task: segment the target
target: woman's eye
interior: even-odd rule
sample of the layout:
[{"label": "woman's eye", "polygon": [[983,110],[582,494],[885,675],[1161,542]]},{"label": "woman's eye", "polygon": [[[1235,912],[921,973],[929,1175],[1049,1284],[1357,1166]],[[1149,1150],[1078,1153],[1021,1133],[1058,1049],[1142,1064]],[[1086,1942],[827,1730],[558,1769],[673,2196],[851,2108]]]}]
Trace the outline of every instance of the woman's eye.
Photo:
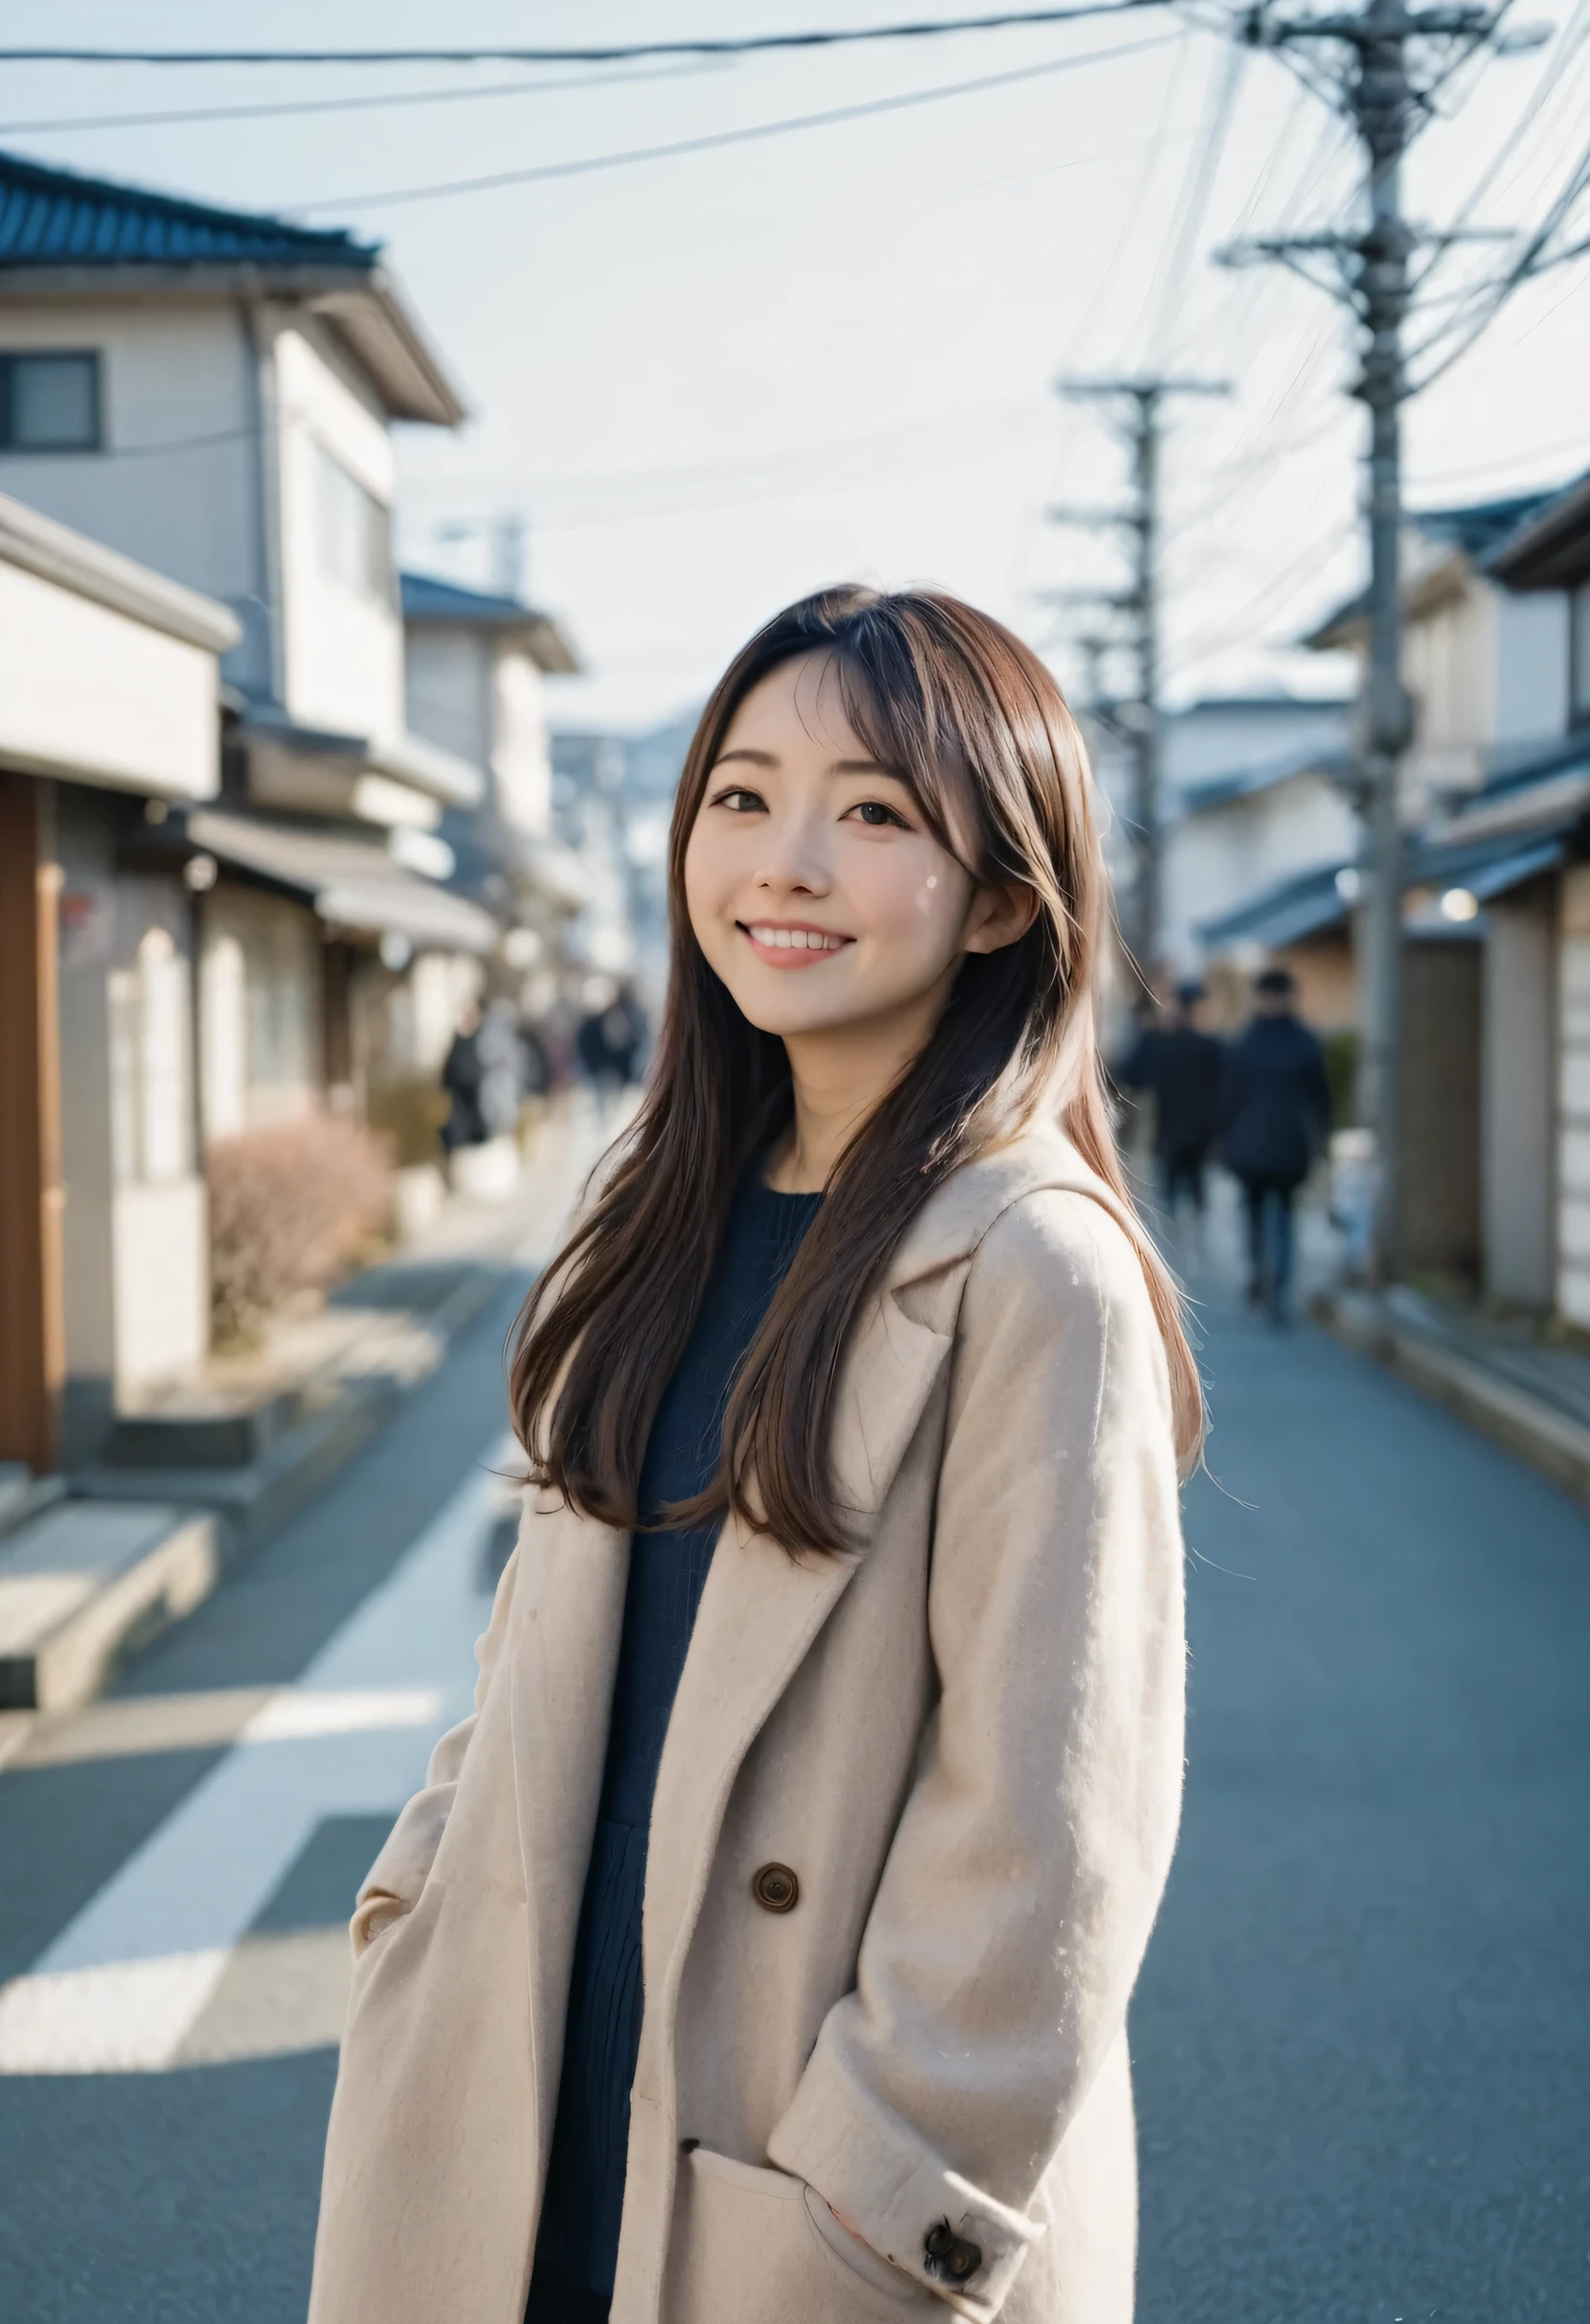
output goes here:
[{"label": "woman's eye", "polygon": [[859,803],[849,811],[861,821],[872,828],[893,827],[903,828],[910,828],[903,817],[881,801],[868,800]]},{"label": "woman's eye", "polygon": [[733,786],[718,794],[715,804],[725,806],[734,813],[749,813],[763,809],[765,805],[760,794],[744,786]]}]

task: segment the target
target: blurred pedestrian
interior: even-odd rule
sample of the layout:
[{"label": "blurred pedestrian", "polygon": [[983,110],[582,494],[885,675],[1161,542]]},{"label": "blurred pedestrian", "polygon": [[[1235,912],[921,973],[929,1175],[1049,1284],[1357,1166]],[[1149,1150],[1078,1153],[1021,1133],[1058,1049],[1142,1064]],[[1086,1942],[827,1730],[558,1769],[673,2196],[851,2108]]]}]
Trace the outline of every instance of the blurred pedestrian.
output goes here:
[{"label": "blurred pedestrian", "polygon": [[577,1049],[581,1066],[596,1091],[604,1113],[612,1102],[634,1081],[647,1029],[644,1014],[631,987],[594,979],[588,990],[588,1006],[577,1032]]},{"label": "blurred pedestrian", "polygon": [[938,593],[832,590],[776,617],[737,659],[703,716],[679,786],[670,897],[676,976],[659,1063],[635,1121],[521,1315],[509,1388],[532,1484],[483,1639],[475,1713],[445,1737],[358,1893],[352,1992],[330,2130],[310,2324],[857,2324],[906,2313],[1130,2324],[1136,2180],[1126,2013],[1172,1850],[1182,1783],[1184,1648],[1176,1462],[1195,1454],[1202,1415],[1174,1290],[1135,1212],[1111,1133],[1090,1010],[1106,886],[1082,744],[1044,664],[999,624]]},{"label": "blurred pedestrian", "polygon": [[449,1157],[463,1148],[483,1144],[487,1136],[481,1106],[483,1068],[479,1045],[482,1020],[479,1008],[471,1002],[462,1014],[444,1061],[440,1076],[441,1086],[449,1100],[449,1110],[440,1131],[440,1143]]},{"label": "blurred pedestrian", "polygon": [[1222,1043],[1199,1026],[1198,1014],[1207,996],[1202,983],[1191,979],[1176,985],[1170,1024],[1150,1023],[1141,1030],[1131,1051],[1116,1070],[1115,1079],[1125,1087],[1152,1093],[1155,1101],[1154,1151],[1158,1165],[1162,1201],[1171,1222],[1175,1223],[1180,1196],[1185,1193],[1200,1221],[1206,1207],[1205,1172],[1210,1151],[1219,1129],[1225,1055]]},{"label": "blurred pedestrian", "polygon": [[1294,1256],[1294,1204],[1297,1192],[1325,1144],[1330,1123],[1330,1092],[1321,1043],[1295,1013],[1296,984],[1290,970],[1276,965],[1255,978],[1253,1020],[1228,1054],[1222,1099],[1223,1159],[1242,1186],[1246,1205],[1249,1263],[1248,1300],[1281,1323],[1289,1319]]}]

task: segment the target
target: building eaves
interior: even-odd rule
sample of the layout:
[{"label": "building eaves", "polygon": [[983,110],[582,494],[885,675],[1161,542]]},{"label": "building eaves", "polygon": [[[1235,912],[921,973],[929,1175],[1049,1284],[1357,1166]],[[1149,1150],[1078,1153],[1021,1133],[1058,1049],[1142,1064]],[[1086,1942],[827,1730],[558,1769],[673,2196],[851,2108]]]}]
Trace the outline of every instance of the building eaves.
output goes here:
[{"label": "building eaves", "polygon": [[0,494],[0,561],[27,570],[38,577],[127,616],[149,628],[221,656],[240,641],[243,628],[227,608],[71,529],[8,495]]},{"label": "building eaves", "polygon": [[501,932],[496,921],[484,910],[396,862],[387,849],[375,841],[265,822],[230,809],[189,813],[175,839],[308,904],[327,924],[365,935],[399,934],[419,947],[485,954],[494,949]]},{"label": "building eaves", "polygon": [[1351,771],[1351,758],[1345,750],[1317,749],[1294,751],[1191,783],[1182,788],[1178,802],[1181,815],[1192,816],[1209,812],[1263,793],[1300,777],[1316,775],[1339,782]]},{"label": "building eaves", "polygon": [[[1494,561],[1497,550],[1511,542],[1540,512],[1563,498],[1559,487],[1550,487],[1493,501],[1450,508],[1407,512],[1407,525],[1432,546],[1452,551],[1451,565],[1443,562],[1404,581],[1405,608],[1411,612],[1424,611],[1449,593],[1461,572],[1460,559],[1515,586]],[[1337,651],[1364,642],[1370,601],[1366,588],[1346,598],[1298,642],[1312,651]]]},{"label": "building eaves", "polygon": [[405,625],[414,628],[462,628],[485,631],[519,641],[543,670],[550,674],[576,674],[581,667],[576,651],[553,616],[512,596],[470,590],[432,575],[405,572],[400,575],[401,610]]},{"label": "building eaves", "polygon": [[1575,589],[1590,579],[1590,474],[1563,488],[1528,515],[1490,554],[1485,569],[1512,590]]},{"label": "building eaves", "polygon": [[255,701],[247,703],[239,717],[239,731],[245,742],[253,735],[301,759],[362,764],[445,807],[471,809],[480,804],[485,791],[483,771],[456,754],[410,732],[388,738],[305,726],[272,704]]},{"label": "building eaves", "polygon": [[358,241],[348,229],[305,226],[269,214],[232,210],[0,153],[0,297],[36,297],[114,291],[182,290],[299,300],[322,315],[366,371],[393,418],[453,426],[465,416],[464,403],[382,262],[381,246]]},{"label": "building eaves", "polygon": [[1353,869],[1346,863],[1331,863],[1274,883],[1235,909],[1197,925],[1195,933],[1204,946],[1214,953],[1240,942],[1273,950],[1324,933],[1344,923],[1351,907],[1349,889],[1343,877]]}]

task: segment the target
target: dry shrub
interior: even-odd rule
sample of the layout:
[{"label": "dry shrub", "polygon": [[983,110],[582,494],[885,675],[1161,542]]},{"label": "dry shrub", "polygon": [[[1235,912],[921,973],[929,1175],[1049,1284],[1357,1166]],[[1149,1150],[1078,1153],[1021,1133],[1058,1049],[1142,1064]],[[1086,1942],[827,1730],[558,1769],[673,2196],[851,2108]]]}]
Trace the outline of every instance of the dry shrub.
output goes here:
[{"label": "dry shrub", "polygon": [[390,1140],[394,1161],[400,1167],[440,1162],[442,1157],[441,1130],[449,1112],[449,1099],[433,1072],[392,1077],[370,1087],[365,1110],[371,1127]]},{"label": "dry shrub", "polygon": [[256,1337],[266,1319],[295,1294],[326,1289],[387,1225],[392,1197],[392,1173],[385,1140],[352,1121],[329,1115],[318,1116],[214,1142],[207,1152],[213,1321],[219,1342]]}]

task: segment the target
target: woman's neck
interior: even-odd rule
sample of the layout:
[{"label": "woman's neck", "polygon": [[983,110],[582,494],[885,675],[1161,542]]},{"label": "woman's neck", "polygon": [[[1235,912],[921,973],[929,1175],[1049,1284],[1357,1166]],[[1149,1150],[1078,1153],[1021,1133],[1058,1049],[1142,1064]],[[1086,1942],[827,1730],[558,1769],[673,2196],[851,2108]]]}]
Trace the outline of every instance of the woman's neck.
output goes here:
[{"label": "woman's neck", "polygon": [[947,997],[947,986],[881,1020],[784,1037],[791,1070],[794,1105],[792,1124],[775,1151],[767,1175],[768,1186],[781,1193],[822,1193],[847,1146],[913,1064],[932,1035]]}]

